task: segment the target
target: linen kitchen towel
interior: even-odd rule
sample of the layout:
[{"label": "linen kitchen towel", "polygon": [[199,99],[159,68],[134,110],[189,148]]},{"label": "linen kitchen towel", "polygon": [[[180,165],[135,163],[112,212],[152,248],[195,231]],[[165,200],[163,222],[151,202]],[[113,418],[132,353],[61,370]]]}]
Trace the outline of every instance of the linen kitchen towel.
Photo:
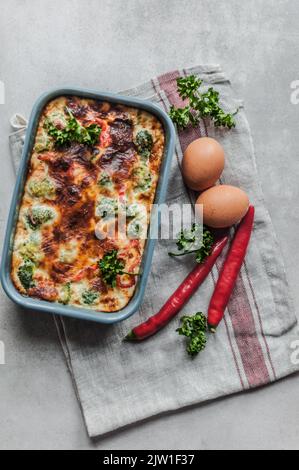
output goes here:
[{"label": "linen kitchen towel", "polygon": [[[256,208],[255,225],[248,252],[223,321],[214,336],[210,334],[206,349],[192,361],[186,353],[183,338],[176,333],[180,315],[169,323],[159,334],[143,342],[135,344],[123,342],[124,337],[132,327],[159,310],[165,301],[184,278],[194,265],[194,258],[186,257],[177,261],[166,255],[173,242],[165,240],[157,241],[150,275],[143,303],[139,311],[128,320],[112,326],[101,325],[68,318],[55,317],[60,339],[74,383],[89,435],[94,437],[158,414],[233,393],[264,385],[296,371],[298,367],[291,360],[293,340],[298,340],[297,323],[290,297],[284,269],[269,215],[264,205],[263,197],[257,174],[250,130],[241,102],[234,98],[229,81],[218,66],[199,66],[186,70],[174,71],[158,77],[138,87],[121,93],[148,99],[159,104],[167,112],[171,104],[180,105],[181,101],[176,91],[176,78],[192,73],[200,76],[205,87],[212,86],[219,90],[223,107],[230,112],[241,106],[236,118],[236,128],[230,131],[217,129],[202,122],[197,128],[180,131],[177,138],[175,154],[173,158],[167,198],[167,204],[194,202],[194,194],[189,194],[184,186],[180,171],[180,163],[183,151],[192,140],[201,136],[215,137],[223,145],[226,155],[226,166],[220,182],[238,186],[245,190]],[[210,275],[181,312],[189,314],[199,311],[206,312],[218,272],[225,256],[224,252]],[[19,130],[9,138],[15,162],[20,158],[24,130]]]}]

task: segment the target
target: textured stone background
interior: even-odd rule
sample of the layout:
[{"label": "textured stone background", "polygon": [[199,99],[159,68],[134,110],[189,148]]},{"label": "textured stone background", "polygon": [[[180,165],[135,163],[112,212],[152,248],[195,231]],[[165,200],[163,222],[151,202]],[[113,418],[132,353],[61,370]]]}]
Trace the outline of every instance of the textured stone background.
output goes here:
[{"label": "textured stone background", "polygon": [[[171,69],[201,63],[220,63],[231,79],[237,96],[244,98],[255,145],[258,167],[266,199],[281,246],[295,304],[299,303],[298,277],[299,271],[299,242],[298,238],[299,212],[298,200],[299,192],[298,126],[299,107],[290,103],[291,82],[299,78],[298,62],[299,50],[298,18],[299,4],[297,0],[250,0],[246,2],[229,0],[2,0],[0,20],[0,78],[6,85],[6,103],[0,106],[1,177],[0,190],[0,220],[5,220],[14,180],[8,149],[9,117],[16,111],[28,115],[35,99],[47,89],[65,84],[113,91],[133,85]],[[140,424],[92,443],[87,437],[73,389],[57,339],[52,318],[34,313],[24,313],[1,294],[0,301],[0,338],[6,345],[6,365],[0,367],[0,448],[78,448],[148,448],[197,448],[202,449],[219,448],[299,448],[299,426],[298,375],[261,390],[228,398]]]}]

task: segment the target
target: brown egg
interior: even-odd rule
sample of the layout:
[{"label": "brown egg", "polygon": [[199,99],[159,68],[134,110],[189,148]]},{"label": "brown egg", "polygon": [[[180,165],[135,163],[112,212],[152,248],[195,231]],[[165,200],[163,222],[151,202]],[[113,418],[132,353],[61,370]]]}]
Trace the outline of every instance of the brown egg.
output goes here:
[{"label": "brown egg", "polygon": [[182,164],[182,168],[184,179],[188,187],[194,190],[201,191],[213,186],[220,176],[224,167],[224,151],[222,147],[214,138],[204,137],[195,140],[189,144],[184,153]]},{"label": "brown egg", "polygon": [[228,185],[217,185],[203,192],[198,198],[196,202],[196,211],[198,215],[203,215],[203,223],[211,227],[218,228],[228,227],[238,222],[246,213],[249,205],[249,201],[248,197],[244,191],[236,187]]}]

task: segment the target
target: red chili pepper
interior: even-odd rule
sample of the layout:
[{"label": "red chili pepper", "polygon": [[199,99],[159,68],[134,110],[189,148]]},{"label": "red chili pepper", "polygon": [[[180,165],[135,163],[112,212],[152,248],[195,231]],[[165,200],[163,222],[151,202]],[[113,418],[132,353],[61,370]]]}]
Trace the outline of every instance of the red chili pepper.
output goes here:
[{"label": "red chili pepper", "polygon": [[247,213],[241,221],[237,229],[221,271],[210,302],[208,312],[208,326],[213,333],[222,319],[227,305],[234,287],[243,262],[245,257],[253,226],[254,216],[254,207],[250,205]]},{"label": "red chili pepper", "polygon": [[180,311],[183,306],[205,279],[211,270],[218,256],[219,256],[227,242],[228,236],[224,236],[214,243],[210,256],[205,259],[203,263],[197,265],[176,290],[162,307],[159,312],[152,316],[147,321],[132,329],[125,338],[125,340],[132,341],[140,341],[156,333],[163,327]]}]

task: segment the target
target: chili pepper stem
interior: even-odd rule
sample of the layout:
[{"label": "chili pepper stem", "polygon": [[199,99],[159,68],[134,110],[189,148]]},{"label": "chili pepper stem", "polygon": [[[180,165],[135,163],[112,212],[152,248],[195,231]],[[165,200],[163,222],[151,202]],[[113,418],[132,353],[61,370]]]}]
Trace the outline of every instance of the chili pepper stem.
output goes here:
[{"label": "chili pepper stem", "polygon": [[124,341],[135,341],[137,340],[136,336],[133,331],[131,331],[125,336]]},{"label": "chili pepper stem", "polygon": [[212,326],[208,325],[209,331],[213,334],[217,333],[216,332],[216,328]]}]

